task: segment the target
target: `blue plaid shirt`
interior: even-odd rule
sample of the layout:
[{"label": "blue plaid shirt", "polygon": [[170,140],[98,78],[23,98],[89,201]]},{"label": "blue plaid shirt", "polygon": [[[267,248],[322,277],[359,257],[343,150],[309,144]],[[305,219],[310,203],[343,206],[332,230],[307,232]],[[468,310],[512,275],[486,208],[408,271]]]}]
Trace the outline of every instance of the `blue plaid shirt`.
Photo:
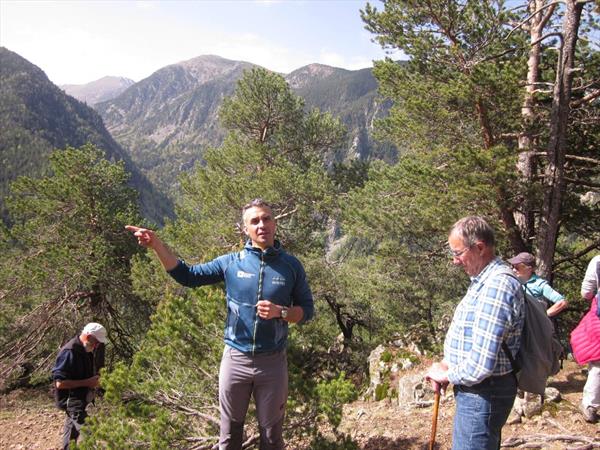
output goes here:
[{"label": "blue plaid shirt", "polygon": [[505,340],[514,357],[519,347],[521,333],[524,321],[523,292],[519,281],[508,275],[495,273],[506,265],[499,258],[495,258],[475,277],[471,277],[471,283],[465,296],[458,305],[444,342],[444,360],[448,366],[448,379],[453,384],[472,386],[491,376],[503,375],[512,371],[511,363],[500,346]]}]

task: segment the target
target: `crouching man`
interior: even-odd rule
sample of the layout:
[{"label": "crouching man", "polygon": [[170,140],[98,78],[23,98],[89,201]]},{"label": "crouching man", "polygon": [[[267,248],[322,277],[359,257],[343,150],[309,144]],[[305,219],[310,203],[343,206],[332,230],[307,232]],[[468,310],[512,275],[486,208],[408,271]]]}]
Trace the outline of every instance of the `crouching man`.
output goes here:
[{"label": "crouching man", "polygon": [[56,403],[59,409],[65,411],[66,417],[63,433],[63,449],[68,449],[72,440],[77,441],[82,426],[87,415],[86,408],[93,398],[96,389],[99,385],[99,378],[98,371],[104,363],[104,345],[107,341],[107,331],[102,325],[93,322],[87,324],[79,334],[67,342],[59,351],[54,368],[52,370],[52,376],[56,390]]}]

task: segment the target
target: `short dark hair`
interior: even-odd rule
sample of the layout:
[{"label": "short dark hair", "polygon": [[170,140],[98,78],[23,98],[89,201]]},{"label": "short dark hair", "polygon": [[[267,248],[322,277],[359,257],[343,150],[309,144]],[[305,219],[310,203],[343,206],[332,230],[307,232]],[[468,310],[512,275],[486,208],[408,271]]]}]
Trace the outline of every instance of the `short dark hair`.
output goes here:
[{"label": "short dark hair", "polygon": [[256,207],[269,208],[272,212],[272,206],[264,200],[261,198],[255,198],[248,203],[243,206],[242,209],[242,223],[243,221],[244,215],[247,210]]},{"label": "short dark hair", "polygon": [[481,217],[477,216],[468,216],[461,219],[454,224],[450,231],[450,234],[455,234],[461,237],[465,245],[469,247],[473,246],[476,242],[481,241],[488,246],[491,247],[495,247],[495,238],[494,231],[490,225]]}]

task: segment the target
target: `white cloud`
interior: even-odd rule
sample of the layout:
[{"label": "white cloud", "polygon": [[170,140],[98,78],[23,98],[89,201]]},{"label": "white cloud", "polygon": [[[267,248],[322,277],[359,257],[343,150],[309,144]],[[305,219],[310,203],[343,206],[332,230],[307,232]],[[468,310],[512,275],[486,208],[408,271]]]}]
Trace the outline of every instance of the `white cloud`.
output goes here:
[{"label": "white cloud", "polygon": [[158,2],[154,1],[144,0],[136,0],[134,3],[135,7],[139,9],[146,10],[156,10],[157,8]]},{"label": "white cloud", "polygon": [[326,49],[321,49],[317,62],[336,67],[345,68],[351,70],[355,70],[372,67],[372,61],[370,58],[361,56],[353,56],[347,57],[336,52]]}]

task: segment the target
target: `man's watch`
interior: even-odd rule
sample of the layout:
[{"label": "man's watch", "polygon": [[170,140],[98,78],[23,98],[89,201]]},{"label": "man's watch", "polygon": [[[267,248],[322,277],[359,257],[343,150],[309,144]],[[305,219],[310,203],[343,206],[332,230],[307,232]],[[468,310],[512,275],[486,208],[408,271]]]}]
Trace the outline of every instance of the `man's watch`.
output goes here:
[{"label": "man's watch", "polygon": [[288,309],[287,307],[283,307],[281,308],[280,317],[283,319],[287,319],[288,315]]}]

